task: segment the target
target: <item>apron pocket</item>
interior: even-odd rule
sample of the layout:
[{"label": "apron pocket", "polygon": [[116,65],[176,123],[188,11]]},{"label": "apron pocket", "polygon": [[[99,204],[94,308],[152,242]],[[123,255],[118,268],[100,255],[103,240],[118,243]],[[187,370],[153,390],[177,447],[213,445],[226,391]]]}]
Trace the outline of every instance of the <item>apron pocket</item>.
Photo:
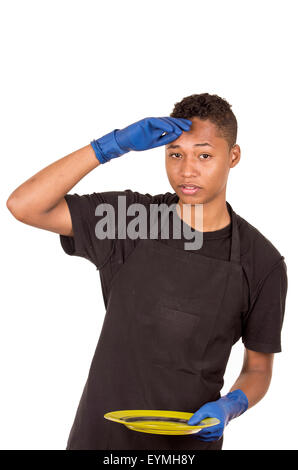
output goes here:
[{"label": "apron pocket", "polygon": [[198,374],[200,370],[200,361],[209,337],[202,330],[202,319],[200,316],[190,312],[185,309],[181,310],[177,308],[159,303],[147,314],[142,316],[143,327],[139,344],[145,355],[146,359],[152,363],[179,371],[191,374]]}]

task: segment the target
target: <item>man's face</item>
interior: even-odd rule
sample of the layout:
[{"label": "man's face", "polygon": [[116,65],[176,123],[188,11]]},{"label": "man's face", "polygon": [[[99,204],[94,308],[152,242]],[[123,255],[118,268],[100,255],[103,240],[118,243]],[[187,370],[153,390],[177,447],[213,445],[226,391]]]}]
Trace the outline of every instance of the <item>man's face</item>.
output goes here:
[{"label": "man's face", "polygon": [[[225,190],[230,168],[235,166],[238,162],[240,158],[240,148],[237,144],[229,151],[228,144],[225,138],[219,137],[218,130],[216,126],[208,120],[202,120],[196,117],[191,118],[192,125],[189,131],[185,131],[174,141],[165,146],[166,169],[169,181],[174,190],[182,203],[195,204],[203,204],[212,200],[221,192]],[[184,189],[180,186],[187,183],[199,186],[201,188],[192,193],[191,190]],[[198,146],[194,144],[209,144]],[[179,145],[179,147],[172,148],[170,147]]]}]

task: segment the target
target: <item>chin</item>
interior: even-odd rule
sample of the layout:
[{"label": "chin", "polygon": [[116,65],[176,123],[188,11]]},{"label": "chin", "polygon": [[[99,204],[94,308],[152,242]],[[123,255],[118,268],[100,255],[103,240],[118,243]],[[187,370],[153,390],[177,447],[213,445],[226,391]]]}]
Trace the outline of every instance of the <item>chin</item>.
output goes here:
[{"label": "chin", "polygon": [[191,197],[188,197],[184,198],[179,198],[179,201],[183,203],[184,204],[189,204],[193,205],[198,204],[204,204],[204,200],[201,198],[197,198],[195,199]]},{"label": "chin", "polygon": [[201,196],[196,196],[181,194],[181,191],[178,190],[178,192],[176,191],[177,196],[178,194],[179,200],[179,201],[185,204],[203,204],[204,202],[205,196],[199,195]]}]

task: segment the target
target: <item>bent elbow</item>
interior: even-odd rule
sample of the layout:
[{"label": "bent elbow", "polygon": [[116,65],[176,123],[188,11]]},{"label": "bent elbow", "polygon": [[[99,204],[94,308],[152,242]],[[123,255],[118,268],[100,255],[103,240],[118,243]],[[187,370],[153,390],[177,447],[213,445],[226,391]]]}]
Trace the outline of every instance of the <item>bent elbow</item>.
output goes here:
[{"label": "bent elbow", "polygon": [[10,212],[17,220],[22,221],[23,221],[23,217],[22,212],[14,197],[9,197],[6,202],[6,206]]}]

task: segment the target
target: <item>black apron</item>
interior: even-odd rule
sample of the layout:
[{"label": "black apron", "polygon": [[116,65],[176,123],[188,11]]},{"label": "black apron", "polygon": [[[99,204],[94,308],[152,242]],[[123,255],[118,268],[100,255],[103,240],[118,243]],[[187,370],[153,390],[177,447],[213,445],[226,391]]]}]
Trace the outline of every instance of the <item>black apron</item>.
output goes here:
[{"label": "black apron", "polygon": [[220,391],[223,385],[223,377],[232,346],[241,337],[241,313],[243,309],[243,272],[240,262],[240,244],[236,215],[228,202],[226,202],[232,221],[232,236],[230,261],[214,259],[186,250],[176,249],[157,239],[141,239],[113,278],[108,298],[106,312],[100,336],[90,368],[89,373],[70,433],[66,449],[111,450],[189,450],[222,449],[222,439],[209,443],[202,442],[190,435],[160,435],[138,432],[127,428],[122,424],[106,420],[104,414],[111,411],[134,409],[172,410],[193,413],[206,403],[220,398]]}]

